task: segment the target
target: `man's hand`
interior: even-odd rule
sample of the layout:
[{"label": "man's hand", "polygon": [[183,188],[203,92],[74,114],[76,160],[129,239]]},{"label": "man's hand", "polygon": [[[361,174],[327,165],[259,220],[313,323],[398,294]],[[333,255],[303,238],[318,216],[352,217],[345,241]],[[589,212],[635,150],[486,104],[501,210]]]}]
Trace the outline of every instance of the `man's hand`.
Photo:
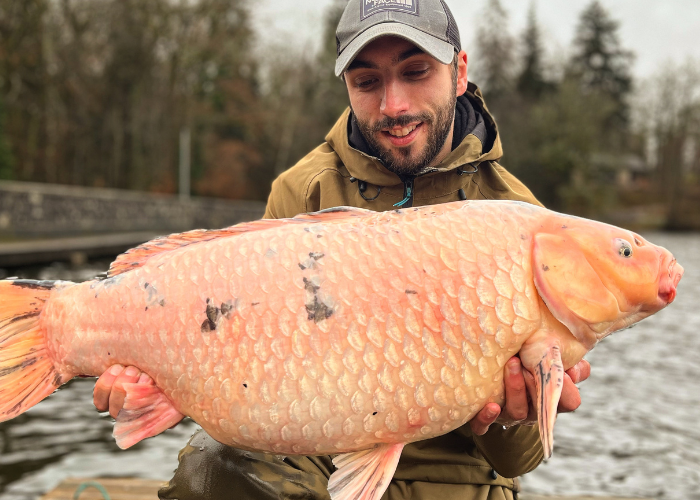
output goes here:
[{"label": "man's hand", "polygon": [[[502,410],[497,403],[488,403],[470,422],[471,431],[478,436],[486,433],[492,423],[497,422],[501,425],[509,426],[517,424],[526,425],[533,425],[537,420],[537,413],[532,401],[536,392],[534,378],[527,370],[523,370],[519,357],[513,357],[506,363],[504,380],[505,388],[505,406]],[[590,365],[586,360],[582,360],[576,365],[565,372],[564,382],[558,408],[559,413],[571,412],[577,409],[581,403],[580,395],[576,384],[587,379],[590,375]],[[534,396],[532,398],[528,397],[528,393]]]},{"label": "man's hand", "polygon": [[149,375],[143,372],[138,368],[133,366],[125,367],[121,365],[113,365],[99,377],[96,383],[93,395],[94,406],[100,411],[105,411],[109,410],[110,415],[115,419],[122,408],[126,397],[126,392],[124,388],[124,384],[135,383],[152,385],[156,384]]}]

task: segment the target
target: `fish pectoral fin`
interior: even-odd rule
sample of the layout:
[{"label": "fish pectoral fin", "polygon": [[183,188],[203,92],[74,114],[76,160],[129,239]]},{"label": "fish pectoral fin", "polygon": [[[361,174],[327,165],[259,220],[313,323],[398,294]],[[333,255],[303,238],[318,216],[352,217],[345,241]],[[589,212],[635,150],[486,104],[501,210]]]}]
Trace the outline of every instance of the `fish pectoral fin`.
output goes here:
[{"label": "fish pectoral fin", "polygon": [[553,344],[545,352],[541,359],[535,366],[534,371],[537,393],[537,406],[539,430],[544,452],[545,461],[551,457],[553,449],[553,429],[557,414],[557,409],[563,385],[564,371],[559,347]]},{"label": "fish pectoral fin", "polygon": [[328,490],[332,500],[379,500],[389,485],[397,466],[404,444],[382,444],[370,449],[339,455],[333,459],[333,463],[337,469],[330,477],[328,484]]},{"label": "fish pectoral fin", "polygon": [[146,438],[154,436],[172,427],[185,417],[176,410],[170,401],[158,387],[151,384],[133,383],[123,385],[126,392],[126,396],[123,407],[118,414],[113,432],[117,445],[122,449],[126,449]]}]

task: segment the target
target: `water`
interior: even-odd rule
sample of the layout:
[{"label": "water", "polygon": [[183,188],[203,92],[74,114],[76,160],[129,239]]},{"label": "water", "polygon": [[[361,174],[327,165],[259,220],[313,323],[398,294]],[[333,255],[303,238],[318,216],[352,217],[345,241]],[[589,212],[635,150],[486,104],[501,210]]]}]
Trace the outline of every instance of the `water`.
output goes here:
[{"label": "water", "polygon": [[[700,235],[653,234],[648,239],[670,249],[686,269],[676,300],[672,306],[632,328],[609,337],[588,356],[593,368],[591,378],[581,385],[583,404],[577,412],[560,416],[555,427],[555,449],[553,459],[522,479],[525,491],[543,494],[636,496],[663,499],[700,500],[700,429],[695,425],[700,408],[700,365],[697,358],[700,348],[700,307],[695,303],[700,294]],[[111,435],[111,418],[98,414],[92,403],[93,379],[77,379],[17,419],[0,424],[0,500],[31,500],[46,492],[66,477],[127,476],[168,480],[177,464],[177,453],[197,427],[188,421],[125,452],[117,448]],[[107,268],[108,262],[98,262],[76,269],[58,265],[12,272],[21,276],[45,279],[88,279]]]}]

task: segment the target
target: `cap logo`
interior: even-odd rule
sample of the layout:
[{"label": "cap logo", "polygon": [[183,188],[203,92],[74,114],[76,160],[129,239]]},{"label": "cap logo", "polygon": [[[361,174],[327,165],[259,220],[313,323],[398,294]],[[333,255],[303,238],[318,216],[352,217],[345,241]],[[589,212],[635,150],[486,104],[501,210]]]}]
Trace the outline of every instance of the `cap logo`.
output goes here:
[{"label": "cap logo", "polygon": [[362,9],[361,16],[361,20],[363,20],[370,16],[383,11],[398,11],[418,16],[418,0],[361,0]]}]

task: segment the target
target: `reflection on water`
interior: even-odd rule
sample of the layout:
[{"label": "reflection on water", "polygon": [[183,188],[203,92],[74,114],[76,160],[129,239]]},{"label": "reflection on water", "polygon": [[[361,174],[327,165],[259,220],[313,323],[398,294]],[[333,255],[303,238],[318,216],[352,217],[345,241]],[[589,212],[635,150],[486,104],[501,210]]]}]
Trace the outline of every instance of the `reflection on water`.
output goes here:
[{"label": "reflection on water", "polygon": [[[700,343],[700,309],[695,302],[700,293],[700,235],[655,234],[648,239],[670,249],[686,270],[673,306],[632,328],[609,337],[587,357],[593,366],[592,377],[581,386],[583,405],[576,413],[561,416],[556,425],[554,458],[523,479],[524,490],[532,493],[573,495],[578,494],[632,496],[666,499],[700,499],[700,428],[695,424],[700,406],[700,365],[697,361]],[[117,448],[111,435],[111,418],[98,414],[92,404],[93,379],[79,379],[70,383],[57,393],[16,419],[0,424],[0,500],[30,500],[49,490],[65,477],[122,476],[169,479],[177,463],[177,453],[195,429],[195,423],[188,421],[125,452]],[[97,262],[77,269],[56,265],[50,267],[13,271],[17,276],[44,279],[85,280],[107,269],[109,262]]]}]

